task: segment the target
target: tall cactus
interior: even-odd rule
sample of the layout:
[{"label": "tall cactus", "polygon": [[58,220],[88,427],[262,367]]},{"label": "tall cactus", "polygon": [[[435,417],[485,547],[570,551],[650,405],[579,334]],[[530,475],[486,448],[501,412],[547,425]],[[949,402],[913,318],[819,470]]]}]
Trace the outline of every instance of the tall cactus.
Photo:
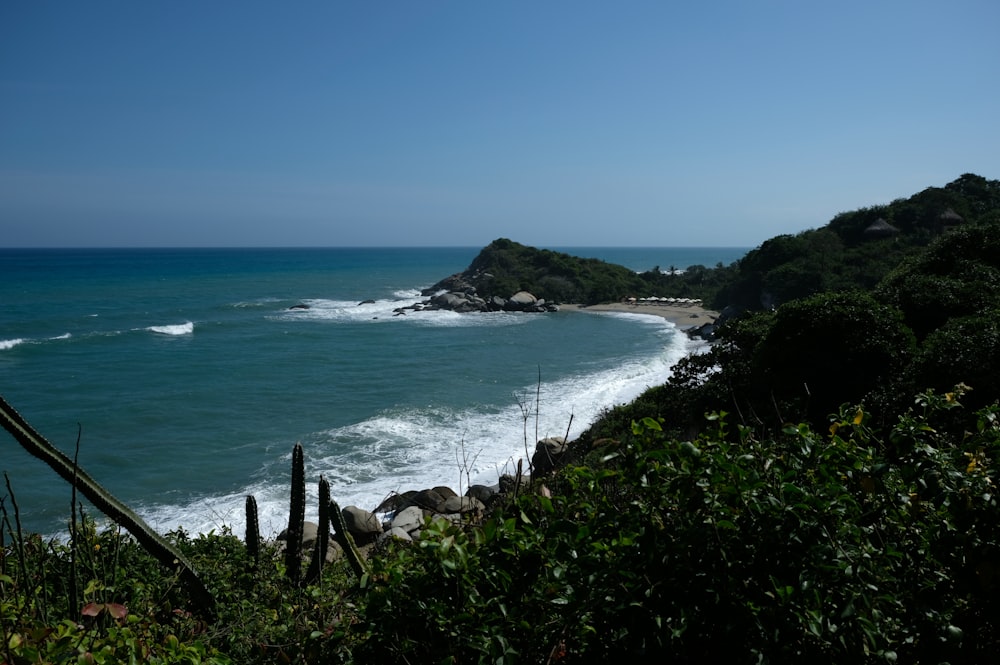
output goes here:
[{"label": "tall cactus", "polygon": [[321,577],[329,546],[330,522],[330,487],[328,482],[321,474],[319,482],[319,522],[317,538],[314,548],[310,565],[306,578],[308,583],[317,583]]},{"label": "tall cactus", "polygon": [[208,617],[215,614],[215,600],[191,565],[179,550],[156,532],[132,510],[94,480],[82,469],[35,430],[16,410],[0,396],[0,423],[22,446],[27,452],[43,461],[61,477],[83,494],[92,504],[119,525],[131,533],[141,545],[165,567],[169,569],[178,568],[181,581],[193,599]]},{"label": "tall cactus", "polygon": [[334,528],[336,541],[341,545],[350,565],[355,573],[359,578],[363,577],[367,572],[367,567],[348,530],[343,515],[339,506],[336,501],[330,500],[329,505],[330,518]]},{"label": "tall cactus", "polygon": [[285,556],[286,560],[286,575],[293,584],[298,584],[301,578],[302,550],[302,543],[304,527],[306,492],[303,447],[297,442],[293,450],[290,507]]},{"label": "tall cactus", "polygon": [[259,565],[260,549],[260,537],[258,513],[256,501],[254,495],[248,495],[246,498],[245,510],[246,514],[246,530],[245,539],[248,553],[253,562],[254,566]]}]

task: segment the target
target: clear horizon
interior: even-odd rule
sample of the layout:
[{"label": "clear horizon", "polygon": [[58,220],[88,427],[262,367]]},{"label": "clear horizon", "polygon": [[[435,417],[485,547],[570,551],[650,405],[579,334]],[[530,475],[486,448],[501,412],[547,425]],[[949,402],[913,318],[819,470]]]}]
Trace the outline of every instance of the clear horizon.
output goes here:
[{"label": "clear horizon", "polygon": [[501,236],[536,247],[753,247],[777,235],[821,227],[839,213],[894,201],[971,173],[1000,179],[1000,91],[993,82],[1000,59],[1000,4],[989,0],[806,3],[721,1],[683,5],[658,1],[488,4],[440,1],[342,5],[310,2],[289,6],[224,0],[206,5],[154,3],[0,3],[0,247],[480,247]]},{"label": "clear horizon", "polygon": [[[166,245],[144,246],[114,246],[92,245],[62,246],[58,245],[11,247],[0,246],[0,249],[11,250],[137,250],[153,249],[170,250],[268,250],[293,249],[297,250],[346,249],[456,249],[468,248],[475,249],[486,247],[490,242],[482,245],[416,245],[299,245],[246,246],[232,245],[170,246]],[[626,245],[557,245],[535,246],[539,248],[597,249],[752,249],[752,246],[730,245],[664,245],[660,246]]]}]

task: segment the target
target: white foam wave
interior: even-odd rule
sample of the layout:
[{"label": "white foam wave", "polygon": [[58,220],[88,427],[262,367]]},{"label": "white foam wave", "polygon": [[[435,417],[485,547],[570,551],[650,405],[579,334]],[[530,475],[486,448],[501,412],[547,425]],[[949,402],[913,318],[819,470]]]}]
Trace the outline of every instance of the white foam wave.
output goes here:
[{"label": "white foam wave", "polygon": [[[391,411],[351,425],[317,433],[312,442],[305,442],[308,490],[307,519],[316,521],[317,483],[321,474],[329,480],[334,497],[341,506],[356,505],[372,510],[391,493],[445,484],[462,493],[470,483],[495,484],[502,473],[513,473],[518,459],[530,458],[537,438],[568,435],[575,438],[608,407],[631,401],[649,387],[665,382],[678,359],[701,348],[667,324],[661,326],[666,342],[660,353],[630,360],[617,367],[542,383],[536,400],[536,385],[525,385],[506,405],[457,411],[437,407]],[[161,506],[140,512],[161,532],[183,526],[189,532],[202,533],[228,525],[240,536],[245,528],[244,510],[245,494],[255,495],[263,536],[274,536],[286,525],[288,500],[287,457],[269,461],[255,482],[238,492],[198,499],[185,505]]]},{"label": "white foam wave", "polygon": [[51,338],[53,340],[61,340],[70,339],[72,336],[72,334],[68,332],[61,335],[56,336]]},{"label": "white foam wave", "polygon": [[0,350],[8,350],[22,343],[26,342],[26,340],[22,338],[13,338],[15,339],[0,340]]},{"label": "white foam wave", "polygon": [[244,309],[265,307],[273,305],[273,303],[278,302],[278,298],[266,297],[257,300],[247,301],[241,301],[231,304],[230,306],[236,309]]},{"label": "white foam wave", "polygon": [[181,324],[158,326],[151,326],[145,329],[147,330],[156,333],[165,335],[174,336],[193,334],[194,328],[194,324],[191,322],[188,322]]},{"label": "white foam wave", "polygon": [[419,292],[413,291],[416,297],[367,301],[362,302],[316,299],[301,301],[309,308],[299,308],[287,310],[282,313],[282,317],[308,321],[325,320],[337,322],[384,322],[388,321],[403,322],[428,326],[451,327],[466,327],[512,325],[524,323],[530,315],[496,312],[465,314],[446,310],[423,310],[410,308],[423,302],[424,298],[419,297]]}]

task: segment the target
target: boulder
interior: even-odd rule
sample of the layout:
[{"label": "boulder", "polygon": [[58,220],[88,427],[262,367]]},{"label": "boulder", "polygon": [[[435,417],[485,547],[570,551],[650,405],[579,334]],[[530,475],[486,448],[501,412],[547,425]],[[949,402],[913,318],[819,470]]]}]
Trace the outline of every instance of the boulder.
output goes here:
[{"label": "boulder", "polygon": [[441,308],[450,310],[455,309],[467,303],[467,297],[463,294],[455,292],[446,292],[433,296],[430,300],[431,304]]},{"label": "boulder", "polygon": [[475,287],[467,280],[463,273],[457,273],[441,280],[432,286],[422,290],[421,295],[426,297],[434,295],[442,291],[465,292],[470,290],[475,291]]},{"label": "boulder", "polygon": [[466,496],[461,497],[453,496],[444,501],[442,508],[442,512],[450,514],[456,513],[461,514],[471,513],[478,514],[482,514],[485,509],[484,504],[477,499]]},{"label": "boulder", "polygon": [[372,512],[379,513],[394,512],[408,505],[411,498],[417,494],[416,490],[411,490],[401,493],[393,493],[379,504],[379,506]]},{"label": "boulder", "polygon": [[715,337],[716,324],[712,323],[705,323],[705,324],[687,329],[685,332],[691,339],[700,339],[706,341],[713,341]]},{"label": "boulder", "polygon": [[441,512],[440,508],[444,501],[443,497],[433,490],[422,490],[409,499],[409,505],[417,506],[424,509],[434,512]]},{"label": "boulder", "polygon": [[487,309],[486,302],[474,294],[462,292],[451,291],[443,293],[437,294],[430,299],[429,303],[435,307],[442,309],[463,313],[483,311]]},{"label": "boulder", "polygon": [[[502,495],[513,493],[517,487],[517,476],[506,474],[499,477],[498,482],[498,492]],[[530,484],[530,478],[522,474],[520,483],[522,488]]]},{"label": "boulder", "polygon": [[525,291],[519,291],[510,297],[507,301],[505,309],[513,311],[522,311],[527,309],[532,306],[537,302],[537,298],[532,294]]},{"label": "boulder", "polygon": [[419,530],[423,526],[424,520],[424,515],[423,510],[418,506],[411,506],[399,512],[390,523],[390,529],[402,529],[408,533],[412,533]]},{"label": "boulder", "polygon": [[343,557],[343,550],[339,543],[337,543],[332,537],[328,543],[327,552],[325,560],[326,563],[332,563]]},{"label": "boulder", "polygon": [[305,521],[303,527],[303,533],[302,540],[303,550],[311,551],[317,541],[319,532],[319,525],[309,521]]},{"label": "boulder", "polygon": [[564,454],[568,445],[564,437],[559,436],[557,437],[548,437],[537,442],[535,451],[531,461],[532,469],[533,473],[547,473],[555,468],[560,456]]},{"label": "boulder", "polygon": [[437,492],[443,499],[447,499],[458,496],[456,492],[449,487],[445,486],[437,486],[433,488],[432,487],[432,491]]},{"label": "boulder", "polygon": [[[316,541],[318,530],[318,526],[315,522],[305,521],[303,524],[303,534],[302,539],[303,549],[308,549]],[[288,540],[288,529],[286,528],[279,533],[274,540],[284,543]]]},{"label": "boulder", "polygon": [[361,543],[371,542],[378,534],[382,532],[382,526],[379,520],[373,513],[355,506],[347,506],[341,511],[347,528],[350,534]]},{"label": "boulder", "polygon": [[398,527],[393,527],[379,536],[379,542],[383,541],[389,538],[400,540],[407,542],[412,542],[413,539],[409,532]]},{"label": "boulder", "polygon": [[485,505],[490,505],[494,500],[497,494],[497,491],[490,487],[478,484],[470,486],[466,493],[466,496],[474,498],[478,500]]}]

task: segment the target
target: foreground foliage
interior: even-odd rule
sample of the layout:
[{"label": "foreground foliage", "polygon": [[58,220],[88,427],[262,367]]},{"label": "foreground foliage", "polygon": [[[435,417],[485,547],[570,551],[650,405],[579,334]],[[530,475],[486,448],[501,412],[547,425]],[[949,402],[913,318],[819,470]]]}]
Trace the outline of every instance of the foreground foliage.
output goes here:
[{"label": "foreground foliage", "polygon": [[[218,603],[218,620],[207,624],[192,617],[189,597],[129,537],[83,529],[72,545],[44,544],[37,537],[18,538],[9,518],[0,578],[1,659],[10,662],[304,662],[592,662],[600,658],[641,662],[983,662],[1000,647],[996,629],[1000,575],[1000,518],[996,499],[1000,429],[997,406],[962,416],[963,428],[953,429],[964,387],[946,394],[924,392],[882,440],[868,426],[870,415],[861,407],[843,408],[826,432],[789,424],[777,436],[761,437],[747,427],[729,425],[727,413],[711,414],[704,432],[687,441],[668,436],[655,418],[635,422],[627,441],[607,441],[550,481],[551,495],[525,494],[479,526],[432,522],[419,543],[389,543],[373,558],[371,572],[359,579],[343,566],[328,567],[319,581],[304,588],[287,580],[282,556],[266,550],[255,567],[241,541],[227,532],[191,538],[180,532],[170,538],[206,576]],[[66,585],[77,566],[82,607],[69,607]]]}]

